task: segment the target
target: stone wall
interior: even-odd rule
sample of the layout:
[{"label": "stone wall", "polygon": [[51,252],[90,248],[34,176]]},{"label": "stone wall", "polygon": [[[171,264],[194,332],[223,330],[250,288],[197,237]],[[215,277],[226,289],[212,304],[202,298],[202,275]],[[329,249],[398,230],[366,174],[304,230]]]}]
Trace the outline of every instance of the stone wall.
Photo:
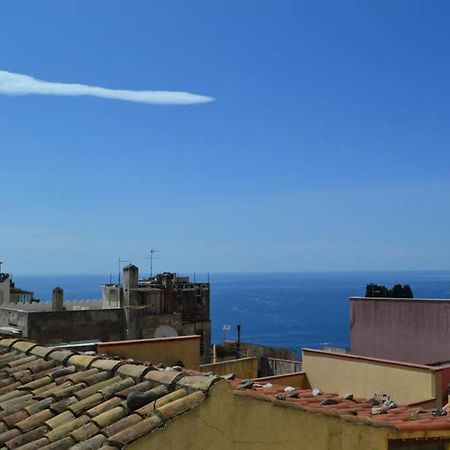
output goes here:
[{"label": "stone wall", "polygon": [[245,354],[249,357],[256,356],[256,357],[275,358],[290,360],[296,360],[296,354],[295,350],[286,348],[273,347],[265,345],[249,343],[241,343],[241,352]]},{"label": "stone wall", "polygon": [[175,330],[178,335],[186,334],[183,331],[183,327],[181,318],[181,314],[169,314],[165,315],[148,315],[143,318],[143,338],[148,339],[155,338],[155,333],[158,328],[162,326],[166,326],[171,328]]},{"label": "stone wall", "polygon": [[98,310],[64,311],[44,312],[38,312],[24,313],[28,315],[26,328],[22,330],[23,335],[29,339],[38,341],[45,344],[65,342],[95,340],[106,341],[124,339],[126,330],[124,312],[122,309],[100,309]]},{"label": "stone wall", "polygon": [[288,374],[302,371],[302,365],[301,361],[290,360],[275,358],[266,358],[262,357],[260,364],[260,368],[262,376],[268,376]]}]

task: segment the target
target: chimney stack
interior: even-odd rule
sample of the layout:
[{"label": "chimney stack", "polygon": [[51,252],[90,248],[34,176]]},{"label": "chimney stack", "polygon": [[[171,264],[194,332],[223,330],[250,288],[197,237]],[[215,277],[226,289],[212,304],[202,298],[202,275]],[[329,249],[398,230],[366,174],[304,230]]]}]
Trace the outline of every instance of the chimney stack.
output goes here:
[{"label": "chimney stack", "polygon": [[53,289],[52,294],[52,310],[55,311],[63,311],[64,309],[64,292],[62,288],[58,287],[57,287]]}]

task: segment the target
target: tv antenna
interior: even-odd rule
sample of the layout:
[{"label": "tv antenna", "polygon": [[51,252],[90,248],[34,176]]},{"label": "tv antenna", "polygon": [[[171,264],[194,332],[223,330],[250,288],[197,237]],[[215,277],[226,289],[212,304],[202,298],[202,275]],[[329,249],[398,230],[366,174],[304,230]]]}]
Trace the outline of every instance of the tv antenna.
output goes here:
[{"label": "tv antenna", "polygon": [[229,324],[224,324],[222,329],[224,333],[224,341],[228,340],[229,333],[231,329],[231,325]]},{"label": "tv antenna", "polygon": [[129,262],[131,261],[122,259],[119,256],[118,261],[118,283],[120,286],[121,280],[121,263]]},{"label": "tv antenna", "polygon": [[153,259],[154,259],[158,258],[154,256],[154,254],[159,252],[159,250],[156,250],[152,248],[151,250],[150,248],[150,256],[148,257],[146,257],[146,259],[150,259],[150,279],[153,278]]}]

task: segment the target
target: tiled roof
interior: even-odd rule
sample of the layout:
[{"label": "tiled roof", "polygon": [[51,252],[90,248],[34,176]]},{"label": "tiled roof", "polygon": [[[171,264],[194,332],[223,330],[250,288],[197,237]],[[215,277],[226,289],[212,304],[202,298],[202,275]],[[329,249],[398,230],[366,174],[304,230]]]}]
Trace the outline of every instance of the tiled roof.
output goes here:
[{"label": "tiled roof", "polygon": [[118,449],[158,428],[167,425],[171,419],[195,407],[206,398],[209,388],[221,378],[180,370],[157,369],[151,365],[104,358],[98,355],[90,356],[65,350],[53,349],[17,339],[1,339],[0,344],[0,448],[27,450],[37,449],[60,450],[71,448],[78,450]]},{"label": "tiled roof", "polygon": [[426,431],[445,430],[450,431],[450,415],[436,416],[431,413],[436,410],[407,406],[398,406],[376,415],[372,414],[373,403],[369,403],[367,399],[360,398],[344,399],[336,393],[321,393],[315,396],[312,389],[298,389],[290,388],[292,398],[286,393],[286,386],[254,383],[250,388],[240,387],[241,380],[231,380],[230,383],[235,395],[273,402],[274,406],[292,408],[317,414],[322,414],[328,416],[338,417],[346,421],[350,422],[382,427],[387,427],[400,431]]}]

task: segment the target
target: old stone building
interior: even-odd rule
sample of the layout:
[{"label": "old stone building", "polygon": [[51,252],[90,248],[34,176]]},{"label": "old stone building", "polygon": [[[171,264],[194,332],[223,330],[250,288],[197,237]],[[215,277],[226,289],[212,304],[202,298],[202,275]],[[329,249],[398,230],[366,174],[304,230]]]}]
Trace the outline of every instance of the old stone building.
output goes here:
[{"label": "old stone building", "polygon": [[178,277],[172,273],[165,273],[146,280],[139,280],[139,270],[135,265],[128,265],[123,270],[123,284],[107,285],[102,286],[103,294],[102,300],[92,301],[64,301],[64,290],[58,287],[53,290],[52,302],[30,303],[14,303],[9,301],[0,305],[0,332],[12,333],[47,344],[99,341],[107,342],[128,339],[141,339],[196,335],[201,336],[200,347],[202,362],[209,362],[211,343],[210,302],[209,283],[191,283],[188,277]]},{"label": "old stone building", "polygon": [[166,272],[147,279],[139,280],[139,272],[137,266],[129,265],[123,269],[123,284],[110,284],[102,286],[103,298],[103,308],[124,308],[128,326],[128,337],[132,339],[156,337],[172,337],[180,335],[201,335],[201,355],[209,353],[211,342],[210,303],[210,288],[209,283],[199,283],[191,282],[188,277],[179,277],[174,273]]}]

